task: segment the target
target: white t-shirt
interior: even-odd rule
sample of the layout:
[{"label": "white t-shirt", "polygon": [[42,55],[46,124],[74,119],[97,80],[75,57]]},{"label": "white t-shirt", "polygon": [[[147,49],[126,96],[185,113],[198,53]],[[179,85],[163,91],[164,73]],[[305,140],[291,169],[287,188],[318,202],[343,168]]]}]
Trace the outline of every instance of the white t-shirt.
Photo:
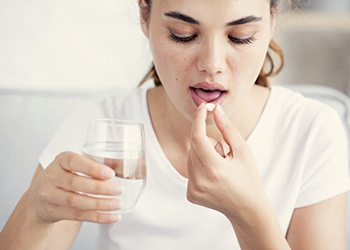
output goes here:
[{"label": "white t-shirt", "polygon": [[[40,157],[40,163],[45,168],[50,164],[57,154],[63,151],[81,152],[90,118],[112,118],[133,120],[145,124],[147,175],[147,184],[133,212],[123,215],[122,222],[101,226],[98,249],[131,250],[139,249],[148,250],[160,249],[175,250],[181,249],[222,250],[240,249],[230,222],[219,212],[190,203],[186,198],[187,179],[178,173],[168,160],[159,143],[152,126],[147,106],[146,89],[138,89],[122,100],[116,96],[110,96],[73,114],[66,119]],[[318,101],[307,98],[300,94],[279,86],[272,86],[270,96],[259,122],[247,140],[253,152],[261,174],[266,193],[270,199],[283,232],[286,233],[294,209],[316,203],[349,190],[348,157],[346,134],[336,111]]]}]

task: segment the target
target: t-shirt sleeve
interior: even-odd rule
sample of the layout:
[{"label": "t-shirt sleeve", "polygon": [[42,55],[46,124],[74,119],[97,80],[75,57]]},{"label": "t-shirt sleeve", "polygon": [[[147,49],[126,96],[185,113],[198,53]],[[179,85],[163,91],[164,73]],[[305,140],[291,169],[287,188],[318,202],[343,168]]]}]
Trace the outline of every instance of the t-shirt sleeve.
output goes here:
[{"label": "t-shirt sleeve", "polygon": [[112,118],[113,114],[115,103],[109,100],[101,99],[80,106],[65,119],[47,145],[44,149],[39,157],[39,162],[44,169],[48,167],[58,154],[68,151],[76,153],[81,154],[88,128],[90,120],[97,118]]},{"label": "t-shirt sleeve", "polygon": [[320,202],[327,199],[348,191],[349,189],[349,154],[347,134],[337,112],[330,108],[326,108],[315,117],[312,123],[311,130],[304,143],[307,143],[307,152],[304,152],[306,157],[305,164],[305,168],[303,173],[301,186],[296,203],[296,207],[302,207]]}]

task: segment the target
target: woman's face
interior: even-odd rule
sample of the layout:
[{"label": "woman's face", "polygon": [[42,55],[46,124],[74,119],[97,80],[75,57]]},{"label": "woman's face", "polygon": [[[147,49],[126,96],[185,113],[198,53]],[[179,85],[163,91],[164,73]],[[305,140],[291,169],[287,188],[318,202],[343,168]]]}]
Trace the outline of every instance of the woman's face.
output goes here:
[{"label": "woman's face", "polygon": [[269,0],[220,0],[216,1],[210,0],[153,0],[148,22],[144,21],[142,27],[145,34],[149,39],[156,69],[160,79],[169,98],[181,114],[191,121],[197,106],[204,102],[221,103],[227,114],[232,114],[241,101],[247,96],[262,68],[273,31],[274,23],[271,15]]}]

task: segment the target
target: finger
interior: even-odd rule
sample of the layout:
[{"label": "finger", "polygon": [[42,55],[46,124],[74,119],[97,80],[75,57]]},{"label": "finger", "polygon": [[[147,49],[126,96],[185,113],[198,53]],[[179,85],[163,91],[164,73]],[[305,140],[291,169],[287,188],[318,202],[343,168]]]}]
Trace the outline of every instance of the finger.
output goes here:
[{"label": "finger", "polygon": [[192,171],[193,166],[192,168],[191,152],[190,151],[192,150],[189,150],[187,154],[186,162],[188,174],[189,176],[188,175],[189,179]]},{"label": "finger", "polygon": [[[190,149],[187,155],[187,165],[189,177],[190,177],[190,174],[195,173],[193,172],[198,171],[198,165],[203,165],[201,161],[196,153],[193,149]],[[202,171],[201,169],[200,171]]]},{"label": "finger", "polygon": [[201,137],[205,138],[206,136],[206,126],[207,110],[204,103],[203,102],[200,106],[199,105],[195,114],[194,119],[192,123],[192,127],[191,134],[194,135],[198,135]]},{"label": "finger", "polygon": [[116,172],[116,173],[123,172],[123,159],[114,159],[106,158],[105,160],[104,158],[103,164],[108,166]]},{"label": "finger", "polygon": [[57,158],[57,160],[60,166],[67,171],[79,173],[82,173],[93,178],[103,180],[112,178],[115,174],[113,170],[107,166],[104,165],[96,162],[83,156],[70,152],[64,152],[66,153],[61,153]]},{"label": "finger", "polygon": [[225,141],[230,147],[230,149],[234,151],[230,153],[233,153],[241,149],[245,142],[244,138],[243,138],[239,132],[233,125],[231,121],[222,108],[221,105],[217,105],[214,111],[214,118],[216,125],[222,134]]},{"label": "finger", "polygon": [[104,224],[111,223],[119,222],[121,219],[121,215],[118,213],[106,212],[102,212],[94,210],[82,210],[54,205],[52,205],[50,210],[54,212],[53,216],[66,220],[85,221]]},{"label": "finger", "polygon": [[187,164],[188,176],[189,182],[199,181],[198,180],[198,178],[195,178],[202,175],[205,168],[201,160],[196,153],[193,149],[190,149],[188,154],[187,157]]},{"label": "finger", "polygon": [[210,140],[207,136],[206,133],[206,126],[207,110],[204,104],[204,103],[198,107],[194,117],[194,119],[192,123],[191,134],[191,147],[193,147],[197,150],[199,154],[204,156],[213,154],[215,151]]},{"label": "finger", "polygon": [[64,190],[57,187],[52,193],[55,198],[52,201],[52,203],[57,205],[62,206],[78,209],[87,210],[112,211],[119,210],[120,208],[120,199],[115,197],[111,198],[97,198]]},{"label": "finger", "polygon": [[56,185],[60,188],[66,190],[74,192],[82,192],[91,194],[112,195],[117,195],[121,194],[121,187],[119,183],[108,181],[98,180],[83,176],[80,176],[70,172],[66,171],[61,171],[60,175],[57,179]]}]

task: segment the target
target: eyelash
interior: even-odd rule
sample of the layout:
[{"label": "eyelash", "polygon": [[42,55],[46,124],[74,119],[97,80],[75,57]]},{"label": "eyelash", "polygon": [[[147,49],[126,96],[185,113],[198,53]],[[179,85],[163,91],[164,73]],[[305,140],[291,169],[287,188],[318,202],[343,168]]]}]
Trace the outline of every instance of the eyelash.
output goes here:
[{"label": "eyelash", "polygon": [[[188,43],[192,41],[196,38],[197,38],[197,35],[194,35],[186,37],[180,37],[172,33],[170,33],[169,37],[172,41],[180,43]],[[241,39],[230,36],[228,36],[228,39],[232,42],[239,45],[244,45],[253,43],[256,39],[254,36],[245,39]]]}]

